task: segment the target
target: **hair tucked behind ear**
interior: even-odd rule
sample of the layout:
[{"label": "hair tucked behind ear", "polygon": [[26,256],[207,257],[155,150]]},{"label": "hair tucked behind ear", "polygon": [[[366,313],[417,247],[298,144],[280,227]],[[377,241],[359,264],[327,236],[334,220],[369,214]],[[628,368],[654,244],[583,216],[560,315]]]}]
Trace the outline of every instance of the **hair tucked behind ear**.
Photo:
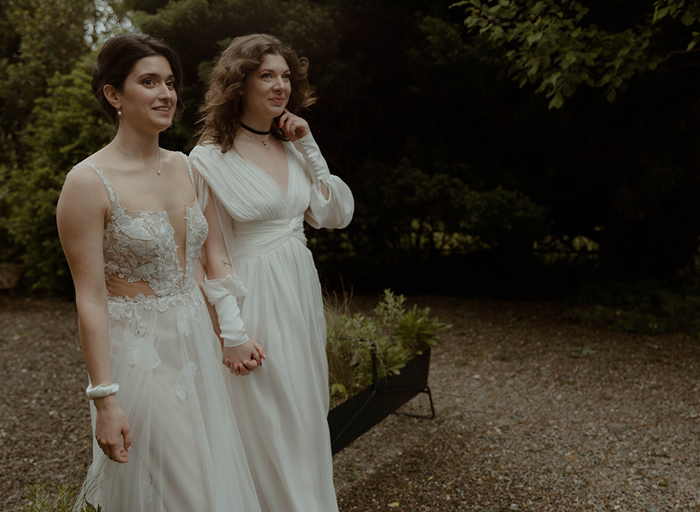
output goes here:
[{"label": "hair tucked behind ear", "polygon": [[177,54],[164,42],[151,36],[143,34],[123,34],[109,39],[103,46],[93,67],[92,74],[92,89],[93,93],[114,124],[118,124],[117,110],[108,102],[103,92],[104,85],[112,85],[116,90],[121,91],[127,77],[139,60],[146,57],[157,56],[163,56],[168,60],[174,77],[174,89],[178,96],[176,108],[176,114],[181,113],[184,107],[179,95],[182,84],[183,76],[181,65]]},{"label": "hair tucked behind ear", "polygon": [[[295,114],[301,109],[311,105],[316,101],[308,81],[308,59],[299,58],[295,52],[275,37],[267,34],[253,34],[235,38],[221,55],[211,74],[204,103],[200,109],[201,116],[199,121],[202,125],[199,131],[199,142],[213,142],[221,147],[223,153],[235,147],[234,139],[241,128],[240,119],[242,107],[242,96],[246,80],[259,68],[266,54],[281,55],[286,61],[290,71],[291,94],[286,108]],[[283,131],[273,122],[270,133],[277,139],[288,140]]]}]

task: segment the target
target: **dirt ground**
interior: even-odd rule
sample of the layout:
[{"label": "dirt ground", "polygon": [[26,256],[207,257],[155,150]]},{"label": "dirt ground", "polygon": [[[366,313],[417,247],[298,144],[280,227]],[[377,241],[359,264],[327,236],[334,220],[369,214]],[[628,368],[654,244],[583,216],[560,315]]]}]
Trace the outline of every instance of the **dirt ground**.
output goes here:
[{"label": "dirt ground", "polygon": [[[700,510],[700,411],[699,388],[700,342],[684,334],[645,336],[616,333],[570,323],[562,306],[440,297],[414,297],[413,302],[430,307],[440,320],[453,325],[432,355],[430,382],[438,417],[432,420],[393,415],[334,457],[335,481],[341,512],[358,511],[602,511],[657,512],[669,510]],[[45,483],[51,491],[66,483],[80,485],[91,457],[91,436],[88,407],[84,394],[86,376],[79,348],[74,304],[68,302],[0,297],[0,510],[15,510],[30,483]],[[423,394],[412,400],[403,410],[418,413],[428,412],[428,400]],[[356,300],[357,308],[370,310],[375,298],[361,297]]]}]

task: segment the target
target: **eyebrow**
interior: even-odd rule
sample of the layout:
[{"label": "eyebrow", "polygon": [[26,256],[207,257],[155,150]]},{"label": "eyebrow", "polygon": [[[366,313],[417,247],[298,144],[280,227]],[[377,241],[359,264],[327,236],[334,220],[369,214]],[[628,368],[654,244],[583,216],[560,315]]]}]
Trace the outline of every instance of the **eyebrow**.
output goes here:
[{"label": "eyebrow", "polygon": [[[153,72],[147,72],[138,76],[137,78],[140,79],[147,77],[153,77],[157,78],[161,76],[157,73]],[[174,75],[171,74],[166,77],[168,79],[174,79]]]},{"label": "eyebrow", "polygon": [[[259,73],[268,72],[275,72],[275,70],[267,68],[265,68],[260,70],[259,69]],[[283,73],[289,73],[291,72],[288,67]]]}]

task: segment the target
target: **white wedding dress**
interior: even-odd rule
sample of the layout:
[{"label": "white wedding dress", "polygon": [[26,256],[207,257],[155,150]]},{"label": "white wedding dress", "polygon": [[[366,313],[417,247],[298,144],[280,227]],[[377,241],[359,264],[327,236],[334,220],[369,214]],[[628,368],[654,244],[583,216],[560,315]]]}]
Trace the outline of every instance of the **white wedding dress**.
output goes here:
[{"label": "white wedding dress", "polygon": [[[197,202],[172,211],[139,212],[126,209],[104,173],[91,165],[103,182],[111,205],[111,215],[104,232],[105,277],[109,293],[108,302],[110,363],[112,380],[121,386],[116,397],[129,422],[132,440],[128,463],[111,462],[93,441],[93,460],[75,510],[87,501],[105,512],[259,512],[260,508],[224,384],[220,346],[195,277],[198,255],[208,232],[206,221]],[[91,402],[91,414],[94,432],[96,411]],[[189,160],[182,154],[186,162],[192,178]]]},{"label": "white wedding dress", "polygon": [[[310,134],[295,143],[284,142],[289,174],[286,194],[271,176],[233,150],[223,153],[217,145],[207,144],[196,146],[190,155],[205,182],[195,179],[200,205],[204,210],[212,194],[235,273],[248,291],[239,305],[247,334],[261,344],[267,357],[262,366],[247,377],[231,376],[226,380],[262,509],[266,512],[333,512],[338,510],[333,482],[332,458],[327,418],[329,406],[328,367],[325,350],[326,328],[320,283],[311,253],[307,247],[303,227],[304,219],[313,227],[339,228],[347,226],[353,215],[354,203],[351,191],[343,181],[330,173]],[[330,189],[329,201],[322,196],[321,181]]]}]

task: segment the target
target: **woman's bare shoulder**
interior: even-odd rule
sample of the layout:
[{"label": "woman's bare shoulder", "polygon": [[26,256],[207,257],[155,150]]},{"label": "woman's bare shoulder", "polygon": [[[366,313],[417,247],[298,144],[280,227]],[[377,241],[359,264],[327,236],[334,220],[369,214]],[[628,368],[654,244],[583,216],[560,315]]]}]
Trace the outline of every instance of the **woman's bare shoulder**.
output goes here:
[{"label": "woman's bare shoulder", "polygon": [[59,205],[64,208],[69,205],[84,207],[90,204],[102,208],[109,208],[109,201],[104,183],[93,167],[88,161],[84,161],[75,166],[67,173],[61,193],[61,198],[59,201]]}]

